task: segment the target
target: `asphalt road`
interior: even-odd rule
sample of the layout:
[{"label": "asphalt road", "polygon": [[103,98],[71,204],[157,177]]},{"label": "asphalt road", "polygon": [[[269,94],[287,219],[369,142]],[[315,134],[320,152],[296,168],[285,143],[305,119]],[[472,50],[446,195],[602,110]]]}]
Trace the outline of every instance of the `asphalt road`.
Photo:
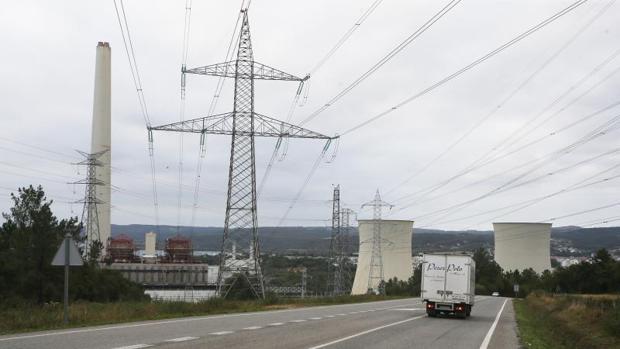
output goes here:
[{"label": "asphalt road", "polygon": [[156,348],[251,348],[255,349],[270,348],[448,348],[518,348],[512,305],[509,299],[493,297],[478,297],[470,318],[465,320],[450,318],[427,318],[420,299],[410,299],[263,312],[184,318],[159,321],[152,321],[54,331],[30,333],[22,335],[0,336],[0,348],[47,348],[51,349],[70,348],[121,348],[125,349]]}]

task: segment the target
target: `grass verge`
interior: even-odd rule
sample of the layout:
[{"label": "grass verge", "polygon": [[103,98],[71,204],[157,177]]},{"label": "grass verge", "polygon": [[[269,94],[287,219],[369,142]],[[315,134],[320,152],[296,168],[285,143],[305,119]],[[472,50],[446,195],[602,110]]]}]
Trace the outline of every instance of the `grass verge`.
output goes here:
[{"label": "grass verge", "polygon": [[521,343],[524,348],[545,349],[567,349],[586,348],[590,349],[605,348],[620,348],[620,297],[611,295],[601,296],[577,295],[555,295],[540,293],[532,293],[525,299],[514,301],[514,305]]},{"label": "grass verge", "polygon": [[156,320],[190,316],[198,316],[286,309],[314,306],[342,304],[388,300],[406,297],[387,297],[368,295],[360,296],[350,296],[296,299],[282,299],[271,297],[259,301],[227,300],[216,298],[201,302],[195,303],[154,301],[150,302],[125,302],[109,303],[77,302],[70,305],[69,310],[70,324],[66,326],[62,324],[63,314],[63,305],[59,303],[40,305],[28,304],[0,307],[0,334],[6,334],[35,331],[118,323],[147,320]]}]

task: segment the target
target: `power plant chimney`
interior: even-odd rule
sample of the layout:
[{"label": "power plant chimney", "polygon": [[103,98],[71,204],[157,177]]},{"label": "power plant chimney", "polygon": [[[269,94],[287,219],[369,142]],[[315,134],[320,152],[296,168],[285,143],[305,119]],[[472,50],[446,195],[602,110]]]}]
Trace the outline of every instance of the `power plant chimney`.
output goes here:
[{"label": "power plant chimney", "polygon": [[[102,203],[97,205],[97,213],[99,225],[99,232],[100,240],[105,248],[107,240],[111,235],[111,224],[110,215],[111,193],[110,187],[111,183],[111,50],[108,42],[99,42],[96,48],[96,59],[92,127],[91,148],[91,153],[106,151],[99,159],[103,165],[97,168],[96,175],[97,179],[104,184],[96,187],[96,198]],[[105,256],[105,249],[101,254]]]}]

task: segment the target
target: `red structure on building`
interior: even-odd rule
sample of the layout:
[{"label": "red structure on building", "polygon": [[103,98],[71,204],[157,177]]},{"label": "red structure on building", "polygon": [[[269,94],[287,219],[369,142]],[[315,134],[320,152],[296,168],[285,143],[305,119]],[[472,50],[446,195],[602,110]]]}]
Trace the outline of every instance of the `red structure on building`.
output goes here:
[{"label": "red structure on building", "polygon": [[106,251],[107,251],[105,261],[112,263],[130,263],[135,261],[135,251],[134,240],[130,237],[122,233],[121,235],[114,237],[109,238],[107,242]]},{"label": "red structure on building", "polygon": [[176,236],[166,239],[165,249],[166,257],[168,263],[193,263],[193,252],[192,241],[188,238],[180,235],[176,235]]}]

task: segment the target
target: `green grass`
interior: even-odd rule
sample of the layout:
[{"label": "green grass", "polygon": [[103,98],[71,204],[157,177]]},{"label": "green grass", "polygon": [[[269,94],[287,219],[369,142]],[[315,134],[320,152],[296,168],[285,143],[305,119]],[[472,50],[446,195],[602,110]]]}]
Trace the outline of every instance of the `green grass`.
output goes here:
[{"label": "green grass", "polygon": [[197,303],[155,301],[151,302],[126,302],[106,303],[78,302],[71,304],[69,310],[70,323],[67,327],[62,323],[63,315],[63,307],[61,303],[57,303],[41,305],[28,304],[0,307],[0,334],[5,334],[34,331],[119,323],[146,320],[155,320],[191,316],[196,316],[261,311],[298,308],[302,307],[354,303],[396,299],[404,297],[385,297],[369,295],[349,296],[297,299],[282,299],[271,297],[261,301],[226,300],[217,298]]},{"label": "green grass", "polygon": [[590,349],[605,348],[620,348],[620,328],[618,324],[620,300],[617,296],[585,296],[569,295],[555,296],[547,294],[538,293],[529,295],[526,299],[514,300],[514,305],[521,343],[524,348],[543,349],[571,349],[586,348]]}]

